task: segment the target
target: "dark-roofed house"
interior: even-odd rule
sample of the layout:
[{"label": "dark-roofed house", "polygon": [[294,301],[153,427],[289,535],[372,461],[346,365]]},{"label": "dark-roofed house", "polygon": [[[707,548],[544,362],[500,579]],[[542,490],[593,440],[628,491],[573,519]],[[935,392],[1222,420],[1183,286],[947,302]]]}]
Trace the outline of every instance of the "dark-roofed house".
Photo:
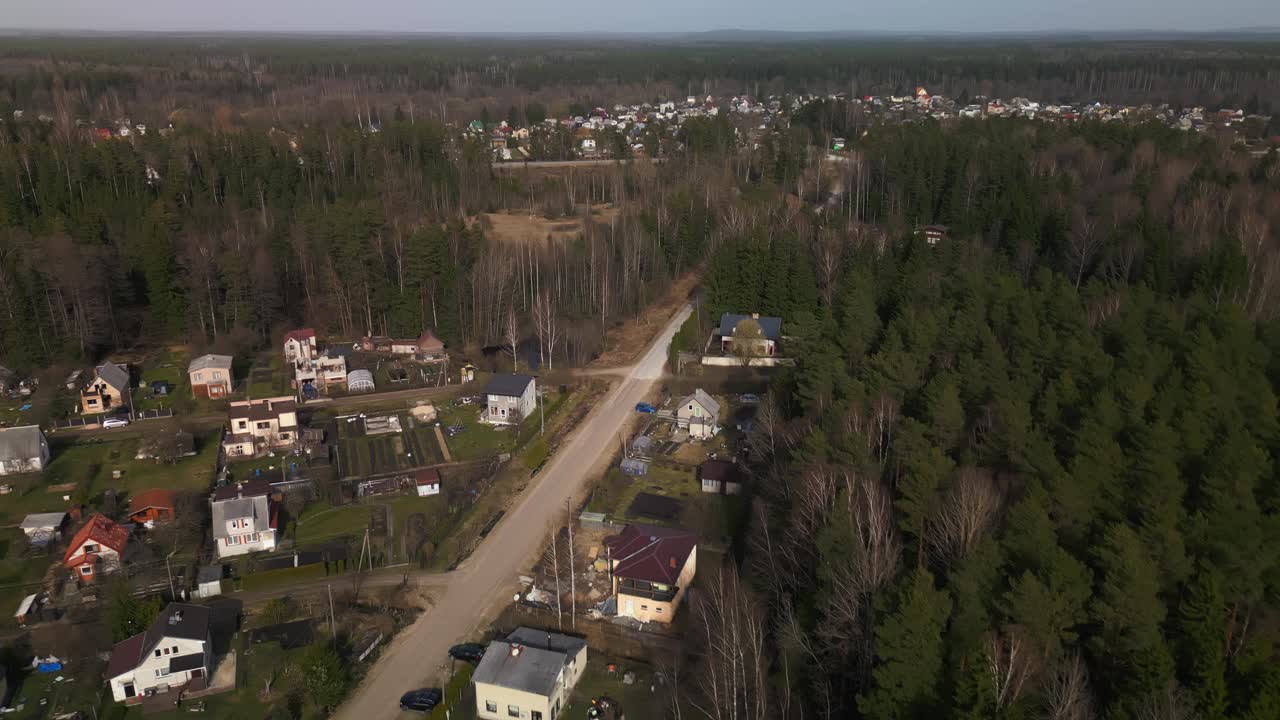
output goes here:
[{"label": "dark-roofed house", "polygon": [[106,363],[95,368],[94,377],[80,392],[81,414],[95,414],[109,412],[128,404],[129,392],[131,385],[130,375],[127,365],[112,363]]},{"label": "dark-roofed house", "polygon": [[210,610],[206,607],[182,603],[170,603],[151,624],[146,631],[119,642],[113,647],[106,674],[115,701],[136,705],[147,693],[160,694],[187,689],[202,689],[206,687],[214,665],[213,647],[211,635]]},{"label": "dark-roofed house", "polygon": [[231,394],[233,387],[232,366],[233,356],[206,354],[192,360],[188,368],[189,379],[194,397],[221,398]]},{"label": "dark-roofed house", "polygon": [[536,381],[532,376],[520,374],[496,374],[489,382],[485,389],[485,406],[482,413],[482,420],[494,424],[518,424],[533,413],[536,407]]},{"label": "dark-roofed house", "polygon": [[42,471],[49,462],[50,454],[48,442],[38,426],[32,425],[0,429],[0,475]]},{"label": "dark-roofed house", "polygon": [[275,549],[278,518],[278,509],[271,486],[264,480],[255,478],[251,480],[217,488],[211,499],[211,525],[218,556],[222,558]]},{"label": "dark-roofed house", "polygon": [[295,399],[291,397],[279,397],[230,402],[229,411],[229,428],[222,441],[223,451],[230,457],[249,456],[268,451],[289,447],[300,441]]},{"label": "dark-roofed house", "polygon": [[634,524],[629,524],[620,534],[605,539],[619,616],[630,617],[640,621],[670,623],[696,573],[696,551],[698,539],[694,533],[683,529]]},{"label": "dark-roofed house", "polygon": [[722,352],[734,352],[759,357],[767,357],[775,355],[777,346],[781,339],[781,319],[777,317],[762,317],[757,312],[749,315],[725,313],[721,317],[719,329]]},{"label": "dark-roofed house", "polygon": [[121,567],[122,559],[130,534],[127,529],[100,514],[96,514],[73,536],[64,556],[64,566],[71,571],[73,577],[84,583],[93,583],[97,576],[113,572]]},{"label": "dark-roofed house", "polygon": [[699,476],[702,492],[709,493],[735,495],[741,492],[741,477],[740,470],[736,463],[729,461],[717,459],[713,459],[703,462],[699,467]]},{"label": "dark-roofed house", "polygon": [[515,717],[524,720],[556,720],[586,667],[587,659],[587,646],[584,640],[560,634],[521,627],[512,632],[506,639],[491,641],[473,676],[475,686],[477,716],[485,720],[508,720]]}]

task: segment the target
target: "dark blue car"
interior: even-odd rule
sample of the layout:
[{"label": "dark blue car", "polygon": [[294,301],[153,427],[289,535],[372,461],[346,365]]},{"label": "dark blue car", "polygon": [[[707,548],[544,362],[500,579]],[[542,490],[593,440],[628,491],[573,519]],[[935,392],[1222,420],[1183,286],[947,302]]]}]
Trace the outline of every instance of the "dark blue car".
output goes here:
[{"label": "dark blue car", "polygon": [[635,411],[639,413],[656,413],[656,408],[650,404],[645,402],[641,402],[636,404]]},{"label": "dark blue car", "polygon": [[442,701],[442,691],[437,688],[426,688],[411,691],[404,694],[400,700],[400,710],[427,713]]}]

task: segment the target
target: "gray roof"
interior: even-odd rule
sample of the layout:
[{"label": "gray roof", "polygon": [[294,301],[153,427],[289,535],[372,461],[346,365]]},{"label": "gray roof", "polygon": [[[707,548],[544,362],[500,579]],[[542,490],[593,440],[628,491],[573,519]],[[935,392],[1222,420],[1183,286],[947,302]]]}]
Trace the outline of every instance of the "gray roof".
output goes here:
[{"label": "gray roof", "polygon": [[169,672],[173,673],[176,672],[193,670],[204,666],[204,657],[203,653],[195,653],[187,655],[172,657],[170,663]]},{"label": "gray roof", "polygon": [[254,532],[261,531],[269,522],[269,498],[265,494],[252,497],[239,497],[213,502],[211,516],[212,531],[214,539],[221,539],[229,536],[225,525],[229,519],[243,518],[250,517],[254,519]]},{"label": "gray roof", "polygon": [[20,524],[20,529],[34,529],[55,528],[60,527],[66,518],[66,512],[50,512],[46,513],[37,513],[27,515]]},{"label": "gray roof", "polygon": [[[781,318],[761,316],[755,319],[758,323],[765,338],[775,341],[781,340]],[[736,314],[726,313],[721,316],[720,327],[720,336],[731,337],[740,322],[747,319],[754,319],[748,314]]]},{"label": "gray roof", "polygon": [[492,395],[512,397],[521,397],[530,383],[535,381],[532,376],[521,374],[497,374],[491,378],[484,391],[486,395]]},{"label": "gray roof", "polygon": [[719,403],[702,389],[698,387],[692,395],[686,397],[680,401],[679,406],[684,406],[691,402],[696,401],[717,418],[718,418],[721,409]]},{"label": "gray roof", "polygon": [[[526,692],[548,697],[553,693],[556,682],[569,658],[565,653],[504,641],[493,641],[489,645],[473,676],[473,681]],[[518,655],[513,655],[512,647],[516,645],[521,645]]]},{"label": "gray roof", "polygon": [[32,425],[4,429],[0,429],[0,461],[20,460],[24,461],[43,456],[41,450],[43,436],[38,426]]},{"label": "gray roof", "polygon": [[97,367],[95,371],[97,378],[106,382],[115,388],[122,391],[127,390],[130,386],[130,377],[126,366],[120,364],[110,363],[106,363]]},{"label": "gray roof", "polygon": [[232,356],[210,354],[206,354],[192,360],[188,368],[188,373],[194,372],[207,369],[223,369],[230,370],[233,360]]},{"label": "gray roof", "polygon": [[201,584],[220,581],[223,577],[224,569],[222,564],[213,564],[199,567],[197,571],[197,584]]},{"label": "gray roof", "polygon": [[552,633],[520,626],[506,637],[509,643],[515,643],[531,647],[550,650],[568,655],[576,655],[579,650],[586,646],[586,641],[582,639],[557,633]]}]

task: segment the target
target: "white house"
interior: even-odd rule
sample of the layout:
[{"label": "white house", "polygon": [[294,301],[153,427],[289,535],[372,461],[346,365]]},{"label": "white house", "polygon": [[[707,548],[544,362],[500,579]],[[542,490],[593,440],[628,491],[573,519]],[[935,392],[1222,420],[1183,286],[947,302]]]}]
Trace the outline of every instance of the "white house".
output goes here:
[{"label": "white house", "polygon": [[48,442],[37,425],[0,429],[0,475],[42,471],[49,462],[50,454]]},{"label": "white house", "polygon": [[564,635],[521,627],[509,634],[506,639],[490,642],[473,676],[476,694],[476,709],[478,717],[484,720],[558,720],[562,709],[568,704],[571,693],[587,665],[587,646],[584,640]]},{"label": "white house", "polygon": [[304,328],[287,332],[284,338],[283,349],[286,362],[293,363],[309,362],[317,356],[316,332],[311,328]]},{"label": "white house", "polygon": [[676,407],[677,426],[688,428],[690,438],[702,440],[712,437],[719,432],[719,424],[720,404],[699,387],[693,394],[682,399]]},{"label": "white house", "polygon": [[229,430],[224,436],[222,443],[224,452],[230,457],[247,456],[273,449],[288,448],[300,439],[295,400],[291,397],[275,397],[255,400],[231,401],[229,409]]},{"label": "white house", "polygon": [[182,603],[171,603],[157,617],[145,631],[120,642],[113,647],[106,674],[115,701],[138,705],[146,694],[162,694],[174,691],[205,689],[214,666],[213,647],[210,629],[210,610],[206,607]]},{"label": "white house", "polygon": [[493,377],[485,388],[486,403],[482,413],[482,420],[494,424],[518,424],[525,418],[530,416],[536,410],[536,381],[532,376],[519,374],[498,374]]},{"label": "white house", "polygon": [[415,485],[417,496],[424,497],[440,494],[441,482],[439,472],[433,468],[419,469],[415,474]]},{"label": "white house", "polygon": [[276,544],[278,519],[278,509],[272,498],[272,489],[265,480],[254,479],[226,486],[216,489],[211,499],[211,525],[218,556],[222,558],[275,549]]}]

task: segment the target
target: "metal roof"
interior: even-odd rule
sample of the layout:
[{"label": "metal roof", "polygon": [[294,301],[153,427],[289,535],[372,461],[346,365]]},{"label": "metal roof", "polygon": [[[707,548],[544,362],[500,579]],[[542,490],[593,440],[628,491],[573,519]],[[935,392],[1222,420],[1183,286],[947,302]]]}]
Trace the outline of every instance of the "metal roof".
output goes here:
[{"label": "metal roof", "polygon": [[230,370],[233,360],[232,356],[210,354],[206,354],[192,360],[188,368],[188,374],[194,372],[207,369],[225,369]]},{"label": "metal roof", "polygon": [[99,366],[95,370],[97,379],[100,379],[118,390],[123,391],[127,390],[130,385],[130,377],[126,366],[109,362]]},{"label": "metal roof", "polygon": [[696,401],[699,404],[711,414],[713,418],[718,420],[721,407],[719,403],[702,389],[698,387],[693,394],[686,397],[679,402],[679,406],[684,406]]},{"label": "metal roof", "polygon": [[41,448],[44,436],[37,425],[19,427],[0,429],[0,461],[25,461],[42,456]]},{"label": "metal roof", "polygon": [[65,512],[51,512],[49,513],[37,513],[27,515],[20,524],[20,529],[36,529],[55,528],[60,527],[65,520],[67,515]]},{"label": "metal roof", "polygon": [[547,698],[552,694],[565,666],[586,645],[585,641],[556,633],[549,633],[520,627],[506,639],[491,642],[473,676],[472,681],[537,694]]},{"label": "metal roof", "polygon": [[743,320],[754,319],[759,325],[764,337],[775,342],[781,340],[781,318],[761,316],[757,317],[747,314],[736,314],[726,313],[721,316],[720,327],[720,336],[725,337],[732,337],[737,327]]},{"label": "metal roof", "polygon": [[484,391],[486,395],[494,395],[510,397],[521,397],[530,383],[534,382],[534,378],[530,375],[518,374],[500,374],[492,376]]}]

